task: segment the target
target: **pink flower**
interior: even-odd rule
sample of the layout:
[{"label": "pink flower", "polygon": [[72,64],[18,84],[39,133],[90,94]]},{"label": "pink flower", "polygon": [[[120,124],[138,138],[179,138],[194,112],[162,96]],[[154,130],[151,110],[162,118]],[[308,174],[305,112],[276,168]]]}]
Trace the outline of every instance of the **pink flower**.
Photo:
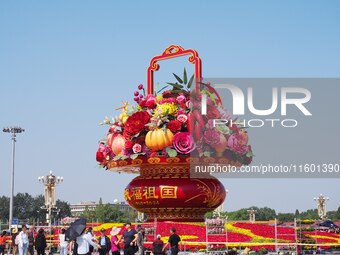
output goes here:
[{"label": "pink flower", "polygon": [[208,144],[213,146],[219,144],[220,140],[220,133],[214,129],[209,129],[211,130],[206,130],[204,133],[204,141]]},{"label": "pink flower", "polygon": [[149,109],[153,109],[156,105],[156,103],[157,101],[155,96],[153,95],[148,95],[146,98],[145,106],[149,108]]},{"label": "pink flower", "polygon": [[103,162],[103,161],[111,159],[114,156],[112,150],[109,146],[106,146],[102,143],[100,143],[96,155],[96,160],[99,162]]},{"label": "pink flower", "polygon": [[141,90],[143,89],[143,84],[139,84],[141,85],[138,85],[138,89]]},{"label": "pink flower", "polygon": [[185,123],[187,121],[188,117],[184,114],[180,114],[177,116],[177,120],[181,122],[181,123]]},{"label": "pink flower", "polygon": [[187,108],[190,108],[190,100],[189,100],[188,101],[187,100],[185,104]]},{"label": "pink flower", "polygon": [[138,143],[134,144],[134,146],[132,148],[133,152],[136,153],[140,153],[142,150],[142,146],[139,144]]},{"label": "pink flower", "polygon": [[174,135],[173,141],[173,145],[177,152],[181,154],[188,154],[194,150],[195,148],[195,144],[189,132],[179,132]]},{"label": "pink flower", "polygon": [[182,114],[186,114],[186,111],[182,109],[179,109],[177,113],[178,115]]},{"label": "pink flower", "polygon": [[135,91],[134,94],[134,96],[139,96],[139,92],[137,91]]},{"label": "pink flower", "polygon": [[235,133],[231,135],[228,140],[228,147],[235,152],[240,155],[242,155],[246,153],[248,148],[247,146],[247,142],[245,138],[242,134],[236,133]]},{"label": "pink flower", "polygon": [[179,97],[178,95],[176,99],[179,104],[185,103],[186,99],[187,98],[183,95],[179,95]]}]

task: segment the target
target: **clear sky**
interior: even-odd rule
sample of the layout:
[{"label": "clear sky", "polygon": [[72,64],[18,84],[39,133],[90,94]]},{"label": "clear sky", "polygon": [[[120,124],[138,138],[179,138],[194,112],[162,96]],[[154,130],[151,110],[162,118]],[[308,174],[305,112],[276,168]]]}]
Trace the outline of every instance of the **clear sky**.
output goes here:
[{"label": "clear sky", "polygon": [[[36,177],[47,174],[50,169],[57,175],[64,176],[65,182],[58,187],[58,198],[71,202],[98,201],[101,196],[104,202],[111,202],[115,199],[123,200],[123,189],[134,176],[114,174],[98,168],[95,158],[98,140],[106,133],[106,128],[100,127],[99,122],[106,116],[116,116],[114,109],[120,106],[122,100],[132,99],[132,93],[140,83],[145,83],[147,66],[152,56],[160,54],[169,44],[178,44],[198,51],[203,61],[203,75],[211,77],[340,77],[340,3],[336,1],[134,1],[62,1],[16,1],[2,0],[0,4],[0,127],[19,125],[25,128],[26,132],[18,136],[16,159],[15,192],[26,192],[36,195],[42,193],[43,187]],[[273,179],[222,179],[223,183],[230,192],[225,205],[225,210],[233,210],[253,205],[272,207],[278,211],[293,211],[297,208],[301,210],[314,207],[313,197],[321,193],[330,197],[329,209],[336,209],[340,204],[340,179],[309,180]],[[9,134],[0,133],[0,195],[9,195],[11,143]],[[339,139],[339,134],[335,132],[333,136]],[[174,70],[165,68],[169,73]]]}]

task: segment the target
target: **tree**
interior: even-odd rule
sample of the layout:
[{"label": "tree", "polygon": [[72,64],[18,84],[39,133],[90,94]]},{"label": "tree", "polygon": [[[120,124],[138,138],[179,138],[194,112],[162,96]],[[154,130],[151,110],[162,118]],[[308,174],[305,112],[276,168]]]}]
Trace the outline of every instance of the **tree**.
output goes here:
[{"label": "tree", "polygon": [[34,198],[30,195],[27,193],[19,193],[14,197],[13,210],[13,216],[18,218],[21,219],[27,219],[31,218],[33,211],[32,204],[34,204]]},{"label": "tree", "polygon": [[58,216],[59,218],[63,218],[71,216],[71,211],[69,203],[65,202],[66,201],[62,201],[58,199],[56,202],[56,207],[58,208],[59,212]]},{"label": "tree", "polygon": [[267,207],[263,207],[265,208],[254,208],[257,209],[256,218],[257,220],[261,221],[265,221],[272,220],[276,218],[276,214],[275,210]]},{"label": "tree", "polygon": [[9,217],[9,198],[4,196],[1,196],[0,199],[0,219],[3,221],[7,221]]},{"label": "tree", "polygon": [[296,214],[290,213],[278,213],[277,217],[278,221],[283,222],[289,222],[294,221],[295,215]]},{"label": "tree", "polygon": [[[44,196],[40,195],[33,197],[27,193],[19,193],[14,196],[13,212],[13,216],[26,221],[29,223],[31,223],[38,219],[45,219],[46,215],[46,211],[47,210],[43,209],[44,205]],[[9,213],[9,198],[4,196],[0,197],[0,219],[6,221],[7,221]],[[70,207],[68,203],[57,199],[57,207],[61,209],[59,214],[54,217],[65,217],[71,215]]]},{"label": "tree", "polygon": [[95,210],[90,210],[88,206],[86,206],[84,211],[80,216],[87,219],[88,222],[93,222],[97,220],[96,214]]},{"label": "tree", "polygon": [[298,209],[296,209],[295,212],[295,216],[296,218],[299,217],[300,213]]}]

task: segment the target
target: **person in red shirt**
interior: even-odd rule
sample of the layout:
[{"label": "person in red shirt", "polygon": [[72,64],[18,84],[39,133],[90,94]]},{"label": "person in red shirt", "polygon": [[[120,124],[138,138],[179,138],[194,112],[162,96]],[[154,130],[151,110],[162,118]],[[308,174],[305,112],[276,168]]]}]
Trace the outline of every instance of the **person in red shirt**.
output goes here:
[{"label": "person in red shirt", "polygon": [[5,254],[6,242],[6,238],[7,232],[5,231],[4,230],[0,236],[0,255],[4,255]]}]

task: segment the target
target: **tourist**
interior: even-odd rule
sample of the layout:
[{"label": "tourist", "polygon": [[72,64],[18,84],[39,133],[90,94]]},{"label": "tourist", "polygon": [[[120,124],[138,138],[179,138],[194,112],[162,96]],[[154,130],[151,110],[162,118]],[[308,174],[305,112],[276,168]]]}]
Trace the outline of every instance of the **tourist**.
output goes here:
[{"label": "tourist", "polygon": [[74,255],[78,255],[77,253],[78,245],[76,241],[74,240],[72,240],[69,246],[69,248],[70,254]]},{"label": "tourist", "polygon": [[7,232],[5,231],[3,231],[0,236],[0,255],[4,255],[5,254],[6,242],[6,238]]},{"label": "tourist", "polygon": [[165,254],[163,250],[164,243],[161,239],[161,236],[162,235],[158,234],[156,239],[154,241],[152,245],[152,251],[154,255],[163,255]]},{"label": "tourist", "polygon": [[21,230],[19,234],[18,233],[17,241],[18,245],[19,255],[25,255],[27,254],[28,244],[27,228],[26,225],[23,225]]},{"label": "tourist", "polygon": [[138,234],[136,243],[137,243],[138,250],[137,255],[144,255],[145,248],[144,245],[144,228],[140,225],[138,225],[137,228]]},{"label": "tourist", "polygon": [[[87,229],[87,233],[93,242],[96,242],[96,240],[93,234],[93,229],[94,228],[90,227]],[[91,255],[93,253],[94,249],[93,245],[92,247],[91,245],[89,248],[89,254]]]},{"label": "tourist", "polygon": [[120,250],[119,241],[117,235],[117,233],[118,235],[121,229],[116,227],[113,227],[111,230],[110,234],[111,236],[111,249],[112,255],[120,255]]},{"label": "tourist", "polygon": [[23,225],[22,228],[21,232],[18,235],[18,242],[17,240],[18,245],[19,255],[26,255],[27,253],[29,241],[28,240],[27,229],[26,225]]},{"label": "tourist", "polygon": [[77,254],[80,255],[89,255],[90,253],[90,246],[91,246],[95,247],[100,248],[100,245],[96,244],[92,239],[90,235],[87,233],[83,232],[81,235],[76,238],[77,248]]},{"label": "tourist", "polygon": [[65,238],[65,234],[66,230],[64,228],[61,230],[61,234],[59,234],[59,241],[60,251],[60,255],[67,255],[68,247],[68,243]]},{"label": "tourist", "polygon": [[125,228],[126,229],[121,238],[123,238],[124,242],[124,255],[134,255],[137,251],[138,247],[137,247],[136,243],[138,236],[138,234],[136,230],[131,228],[131,224],[132,223],[128,222],[124,224]]},{"label": "tourist", "polygon": [[111,243],[110,239],[106,236],[105,231],[106,230],[102,228],[100,232],[101,232],[101,236],[98,239],[98,244],[100,245],[99,252],[100,255],[108,255],[110,250],[111,250]]},{"label": "tourist", "polygon": [[16,255],[18,250],[18,230],[19,229],[16,228],[12,229],[12,239],[11,237],[12,243],[11,242],[12,251],[12,255]]},{"label": "tourist", "polygon": [[44,232],[44,229],[40,228],[37,235],[35,239],[35,248],[37,252],[38,255],[45,255],[45,250],[47,246],[46,239]]},{"label": "tourist", "polygon": [[167,244],[163,247],[163,252],[167,246],[170,246],[171,255],[177,255],[179,251],[179,249],[178,245],[181,240],[179,236],[176,234],[176,230],[173,226],[170,230],[170,236]]},{"label": "tourist", "polygon": [[29,229],[28,234],[28,240],[29,242],[28,247],[28,251],[30,255],[34,255],[34,228],[32,225]]}]

